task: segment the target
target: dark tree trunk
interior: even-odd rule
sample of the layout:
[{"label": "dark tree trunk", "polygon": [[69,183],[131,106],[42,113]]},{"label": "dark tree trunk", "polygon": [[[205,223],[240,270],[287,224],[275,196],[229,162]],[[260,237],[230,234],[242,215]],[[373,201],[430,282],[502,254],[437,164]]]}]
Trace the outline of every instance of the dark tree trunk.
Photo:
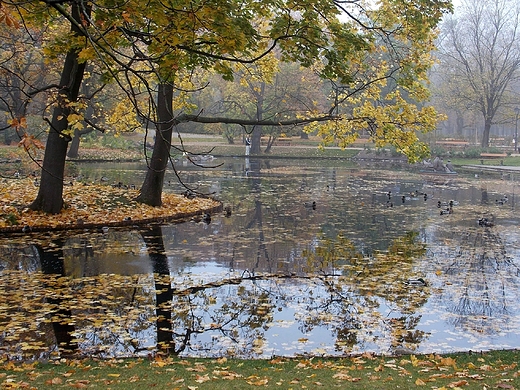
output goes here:
[{"label": "dark tree trunk", "polygon": [[[90,126],[81,130],[75,129],[73,138],[68,151],[67,156],[70,158],[78,158],[79,154],[79,149],[81,137],[95,130]],[[91,121],[95,121],[94,114],[94,105],[92,101],[87,107],[85,113],[85,118]],[[89,96],[89,88],[88,83],[83,83],[81,88],[83,96]],[[92,73],[93,71],[93,66],[87,64],[86,71]]]},{"label": "dark tree trunk", "polygon": [[137,197],[137,201],[152,206],[157,207],[162,205],[162,194],[165,172],[168,164],[172,134],[174,121],[172,109],[173,93],[173,85],[168,83],[159,84],[157,108],[158,123],[156,127],[156,135],[151,159],[150,159],[146,176],[140,191],[140,195]]},{"label": "dark tree trunk", "polygon": [[[168,354],[176,354],[173,337],[172,324],[172,310],[173,290],[171,284],[162,282],[155,280],[156,302],[156,314],[157,344],[157,349],[162,352]],[[159,280],[163,279],[162,277],[170,275],[169,265],[165,250],[163,239],[162,230],[160,226],[154,226],[149,230],[142,232],[142,235],[147,247],[154,273],[159,275]]]},{"label": "dark tree trunk", "polygon": [[[47,302],[57,308],[52,317],[52,323],[57,345],[63,356],[72,355],[77,351],[78,345],[74,339],[73,335],[75,331],[75,327],[72,323],[72,314],[71,310],[63,307],[64,298],[60,298],[48,297]],[[63,240],[52,241],[59,250],[45,250],[40,245],[36,246],[40,257],[42,271],[44,274],[65,276],[64,258],[63,249]],[[53,287],[50,284],[47,288],[51,291]],[[59,289],[59,285],[54,287]]]},{"label": "dark tree trunk", "polygon": [[253,132],[252,131],[251,144],[251,148],[250,153],[253,154],[260,154],[261,152],[261,142],[262,130],[262,126],[255,126]]},{"label": "dark tree trunk", "polygon": [[[39,190],[37,197],[29,207],[33,210],[38,210],[53,214],[59,213],[63,205],[63,181],[67,148],[70,138],[62,133],[68,128],[67,118],[71,111],[67,104],[77,100],[86,64],[78,62],[79,50],[72,50],[67,53],[61,77],[58,104],[54,110],[49,134],[46,146]],[[72,2],[72,17],[81,26],[81,21],[79,4]],[[73,24],[71,30],[77,35],[81,35],[80,30]]]},{"label": "dark tree trunk", "polygon": [[489,147],[489,141],[491,126],[491,119],[487,117],[486,116],[484,124],[484,128],[482,137],[481,146],[482,148],[486,148]]},{"label": "dark tree trunk", "polygon": [[74,133],[74,137],[72,139],[69,150],[67,154],[68,158],[77,158],[79,154],[79,150],[80,140],[81,135],[80,131],[76,129]]},{"label": "dark tree trunk", "polygon": [[91,128],[88,128],[83,130],[79,130],[75,129],[74,136],[70,145],[67,155],[70,158],[77,158],[79,155],[79,149],[81,138],[81,136],[89,133],[95,130]]},{"label": "dark tree trunk", "polygon": [[[255,126],[252,133],[251,142],[251,154],[256,155],[261,154],[261,142],[262,130],[263,130],[262,126]],[[256,104],[256,120],[261,121],[263,118],[263,104],[265,85],[263,82],[261,85],[261,90],[253,92],[256,99],[255,106]]]}]

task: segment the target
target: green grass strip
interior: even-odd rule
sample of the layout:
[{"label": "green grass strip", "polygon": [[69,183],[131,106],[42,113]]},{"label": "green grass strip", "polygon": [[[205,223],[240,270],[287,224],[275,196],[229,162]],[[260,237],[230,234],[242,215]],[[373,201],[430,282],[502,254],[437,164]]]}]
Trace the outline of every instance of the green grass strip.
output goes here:
[{"label": "green grass strip", "polygon": [[409,355],[398,357],[382,357],[369,354],[346,358],[274,358],[270,360],[200,359],[184,359],[159,356],[141,359],[81,360],[63,360],[53,363],[16,363],[5,360],[0,367],[0,382],[3,389],[91,388],[108,389],[211,389],[316,389],[350,388],[363,389],[409,389],[413,388],[440,389],[520,389],[520,367],[516,364],[520,359],[520,353],[515,350],[481,353],[466,353],[443,355]]}]

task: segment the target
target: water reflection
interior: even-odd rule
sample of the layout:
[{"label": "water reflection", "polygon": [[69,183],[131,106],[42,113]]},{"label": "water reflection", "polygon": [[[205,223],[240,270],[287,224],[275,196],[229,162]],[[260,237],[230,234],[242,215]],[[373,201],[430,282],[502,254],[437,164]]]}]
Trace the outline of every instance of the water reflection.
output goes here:
[{"label": "water reflection", "polygon": [[[367,350],[385,354],[400,351],[434,352],[499,347],[518,347],[520,326],[518,230],[514,204],[516,181],[490,177],[427,178],[402,170],[353,169],[337,163],[324,166],[308,162],[229,159],[218,169],[183,168],[183,175],[200,191],[213,191],[232,212],[213,216],[210,224],[195,221],[182,224],[91,232],[36,234],[0,238],[0,351],[17,358],[62,356],[68,354],[107,356],[141,355],[158,352],[187,356],[220,356],[261,357],[302,354],[339,355]],[[440,215],[438,204],[449,204],[453,200],[453,213]],[[428,286],[409,285],[406,280],[419,277],[426,279]],[[479,226],[477,222],[483,215],[493,221],[493,227]],[[91,165],[83,173],[79,164],[77,174],[97,176]],[[167,190],[183,191],[172,180]],[[112,175],[107,166],[101,166],[105,175]],[[496,203],[506,195],[509,202]]]}]

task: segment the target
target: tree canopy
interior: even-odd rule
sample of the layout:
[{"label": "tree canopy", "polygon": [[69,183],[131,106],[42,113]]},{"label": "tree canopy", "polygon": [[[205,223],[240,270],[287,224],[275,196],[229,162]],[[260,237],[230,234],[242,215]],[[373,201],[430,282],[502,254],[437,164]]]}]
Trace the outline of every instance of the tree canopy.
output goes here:
[{"label": "tree canopy", "polygon": [[[342,147],[353,141],[361,130],[366,130],[379,147],[390,143],[413,162],[427,154],[427,147],[418,141],[417,132],[433,130],[439,115],[431,108],[422,104],[428,99],[427,72],[433,64],[431,56],[436,28],[443,14],[451,9],[450,1],[415,0],[410,2],[399,0],[382,0],[376,3],[311,0],[305,2],[269,0],[216,0],[198,1],[190,0],[150,1],[128,0],[72,1],[1,0],[1,17],[8,28],[29,28],[36,25],[48,25],[58,31],[47,38],[43,49],[47,58],[63,60],[62,81],[57,88],[55,106],[42,174],[39,200],[33,203],[34,208],[57,213],[62,205],[60,192],[44,194],[49,182],[55,187],[63,177],[64,152],[74,130],[70,124],[78,121],[77,89],[82,82],[84,65],[89,61],[97,64],[103,71],[102,82],[115,82],[125,91],[139,117],[162,125],[161,133],[182,121],[217,122],[243,124],[250,123],[239,117],[214,118],[201,115],[202,106],[189,113],[185,107],[175,112],[170,102],[165,103],[163,113],[170,111],[167,116],[153,115],[160,103],[153,97],[160,85],[169,84],[174,91],[188,92],[205,86],[192,84],[195,71],[217,72],[226,80],[233,80],[235,64],[254,64],[278,50],[281,61],[294,62],[309,68],[334,85],[328,109],[324,111],[310,110],[286,121],[256,120],[251,124],[280,126],[309,123],[308,131],[317,131],[328,142],[337,139]],[[152,106],[144,108],[136,96],[149,92]],[[70,24],[70,32],[64,32],[59,27],[65,21]],[[169,92],[155,97],[174,96]],[[54,133],[58,143],[50,142]]]},{"label": "tree canopy", "polygon": [[520,12],[517,2],[508,0],[494,1],[466,0],[452,17],[445,19],[439,43],[441,66],[445,85],[449,85],[451,105],[460,111],[471,111],[481,113],[484,124],[484,130],[481,142],[482,147],[488,147],[491,128],[500,113],[504,116],[514,117],[513,112],[516,102],[512,89],[520,78],[520,55],[519,30]]}]

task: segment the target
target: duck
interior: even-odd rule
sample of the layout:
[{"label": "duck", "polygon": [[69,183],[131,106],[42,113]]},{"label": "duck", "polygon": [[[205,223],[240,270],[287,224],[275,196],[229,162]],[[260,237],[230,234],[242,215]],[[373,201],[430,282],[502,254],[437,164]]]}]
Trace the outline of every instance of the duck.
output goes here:
[{"label": "duck", "polygon": [[496,199],[496,204],[499,205],[503,205],[508,202],[508,198],[509,197],[505,196],[500,199]]},{"label": "duck", "polygon": [[440,208],[443,206],[449,206],[451,209],[454,206],[459,205],[459,202],[457,201],[451,200],[448,202],[441,202],[440,199],[437,203],[437,207]]},{"label": "duck", "polygon": [[484,218],[480,218],[478,221],[479,226],[486,227],[490,227],[494,226],[494,224],[493,222],[488,220],[488,218],[482,217]]},{"label": "duck", "polygon": [[189,189],[188,189],[181,194],[186,198],[191,199],[193,199],[197,197],[196,193]]},{"label": "duck", "polygon": [[230,217],[232,214],[232,210],[230,206],[229,205],[224,208],[224,212],[226,217]]},{"label": "duck", "polygon": [[440,211],[440,215],[446,215],[453,214],[453,208],[451,207],[449,207]]},{"label": "duck", "polygon": [[312,208],[314,210],[316,210],[316,201],[311,201],[313,202],[306,202],[304,203],[305,207]]},{"label": "duck", "polygon": [[211,222],[211,215],[208,213],[204,213],[204,214],[202,218],[202,222],[207,223],[205,224],[210,224]]},{"label": "duck", "polygon": [[427,286],[427,283],[423,278],[419,277],[420,278],[410,278],[404,283],[410,286],[415,286],[422,287]]}]

